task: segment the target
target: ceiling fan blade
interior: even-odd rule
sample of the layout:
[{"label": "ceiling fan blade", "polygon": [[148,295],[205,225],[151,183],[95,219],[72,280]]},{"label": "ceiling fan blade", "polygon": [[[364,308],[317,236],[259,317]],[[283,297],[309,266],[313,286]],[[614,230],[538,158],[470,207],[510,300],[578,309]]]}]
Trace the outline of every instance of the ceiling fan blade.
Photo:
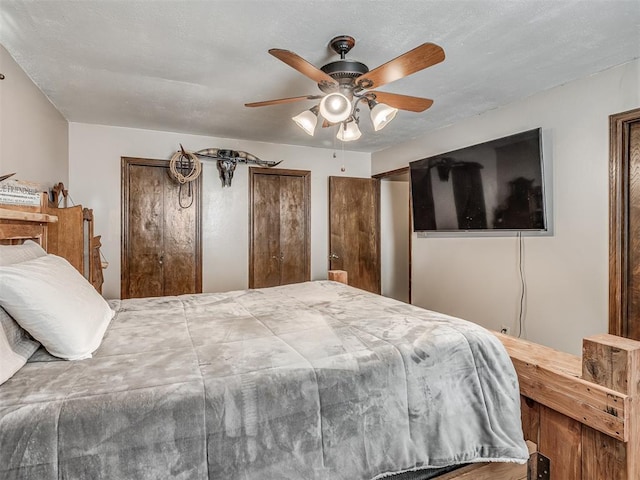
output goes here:
[{"label": "ceiling fan blade", "polygon": [[433,100],[426,98],[416,97],[385,92],[372,91],[367,93],[367,97],[370,94],[374,94],[377,102],[386,104],[395,108],[415,112],[421,112],[429,108],[433,104]]},{"label": "ceiling fan blade", "polygon": [[269,53],[317,83],[337,86],[338,84],[333,78],[304,59],[293,52],[281,49],[270,49]]},{"label": "ceiling fan blade", "polygon": [[430,43],[425,43],[362,75],[355,79],[355,83],[365,89],[376,88],[412,74],[416,72],[441,62],[445,59],[445,55],[444,51],[440,46]]},{"label": "ceiling fan blade", "polygon": [[320,95],[306,95],[308,96],[303,96],[284,98],[265,101],[249,103],[244,104],[247,107],[257,107],[273,105],[288,103],[291,103],[304,100],[313,100],[318,99],[323,97]]}]

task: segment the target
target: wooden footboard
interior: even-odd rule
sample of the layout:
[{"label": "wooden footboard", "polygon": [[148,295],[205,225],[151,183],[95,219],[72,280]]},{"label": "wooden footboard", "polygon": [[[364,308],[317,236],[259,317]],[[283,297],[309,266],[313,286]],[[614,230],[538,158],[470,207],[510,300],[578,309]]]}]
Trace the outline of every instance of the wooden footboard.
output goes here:
[{"label": "wooden footboard", "polygon": [[522,416],[525,439],[535,442],[540,453],[548,457],[551,463],[551,480],[640,480],[640,342],[607,334],[597,335],[583,339],[583,354],[582,358],[523,340],[496,333],[511,357],[519,378],[522,403]]}]

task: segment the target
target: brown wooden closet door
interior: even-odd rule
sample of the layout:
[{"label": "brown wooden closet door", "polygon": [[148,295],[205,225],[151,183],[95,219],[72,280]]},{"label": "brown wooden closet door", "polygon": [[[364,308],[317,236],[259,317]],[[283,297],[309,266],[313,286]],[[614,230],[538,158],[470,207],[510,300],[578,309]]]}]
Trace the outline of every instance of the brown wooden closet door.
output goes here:
[{"label": "brown wooden closet door", "polygon": [[310,172],[293,170],[250,168],[250,210],[250,271],[249,284],[250,288],[260,288],[301,282],[310,280],[310,227],[309,222],[310,182]]},{"label": "brown wooden closet door", "polygon": [[253,187],[254,201],[252,205],[253,215],[253,230],[252,234],[253,246],[253,288],[269,287],[280,285],[280,257],[281,253],[280,244],[280,177],[275,175],[255,175]]},{"label": "brown wooden closet door", "polygon": [[309,257],[307,253],[308,244],[307,239],[308,235],[307,216],[306,212],[307,204],[305,197],[305,178],[299,176],[281,175],[280,180],[280,244],[281,252],[280,285],[303,282],[310,279]]},{"label": "brown wooden closet door", "polygon": [[610,257],[609,333],[640,340],[640,109],[610,116]]},{"label": "brown wooden closet door", "polygon": [[[164,200],[163,253],[163,274],[164,284],[163,295],[175,295],[189,293],[198,293],[202,292],[201,281],[201,255],[199,255],[199,217],[198,206],[195,201],[189,208],[191,200],[186,193],[189,186],[182,187],[182,198],[179,198],[180,190],[174,180],[165,174]],[[197,192],[192,190],[192,196]]]},{"label": "brown wooden closet door", "polygon": [[122,251],[121,298],[151,297],[201,292],[200,193],[200,178],[192,183],[192,198],[186,195],[188,186],[182,187],[182,198],[179,199],[180,186],[169,175],[168,162],[163,160],[122,158]]},{"label": "brown wooden closet door", "polygon": [[380,271],[380,185],[378,179],[339,177],[329,177],[329,196],[330,242],[329,249],[330,269],[347,271],[349,285],[379,294],[381,290]]},{"label": "brown wooden closet door", "polygon": [[122,298],[150,297],[163,295],[163,280],[161,260],[163,249],[163,227],[164,223],[163,198],[165,169],[159,168],[152,168],[140,165],[129,165],[128,196],[128,219],[126,223],[124,233],[127,238],[127,247],[126,255],[127,265],[122,272],[122,277],[125,282],[121,294]]}]

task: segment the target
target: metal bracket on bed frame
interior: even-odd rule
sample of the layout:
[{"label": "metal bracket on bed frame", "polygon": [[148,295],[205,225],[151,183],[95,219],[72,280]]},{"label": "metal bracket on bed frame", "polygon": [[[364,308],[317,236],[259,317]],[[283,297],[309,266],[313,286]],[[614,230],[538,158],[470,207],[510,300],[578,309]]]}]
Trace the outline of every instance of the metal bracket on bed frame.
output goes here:
[{"label": "metal bracket on bed frame", "polygon": [[550,462],[549,458],[538,452],[533,452],[530,456],[528,464],[527,480],[550,480]]}]

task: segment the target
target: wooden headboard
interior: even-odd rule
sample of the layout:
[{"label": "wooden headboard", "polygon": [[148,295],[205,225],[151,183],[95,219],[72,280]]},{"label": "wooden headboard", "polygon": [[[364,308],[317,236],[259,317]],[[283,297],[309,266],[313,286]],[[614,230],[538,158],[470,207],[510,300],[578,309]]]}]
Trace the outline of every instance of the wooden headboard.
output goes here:
[{"label": "wooden headboard", "polygon": [[58,208],[56,203],[51,203],[47,194],[42,192],[40,205],[27,206],[15,205],[0,205],[0,244],[19,244],[28,239],[35,240],[48,252],[65,258],[73,266],[101,293],[103,280],[100,250],[100,236],[94,236],[93,229],[93,213],[91,209],[84,208],[79,205],[70,207]]},{"label": "wooden headboard", "polygon": [[5,244],[18,244],[22,243],[26,240],[31,239],[37,242],[46,250],[48,242],[48,225],[58,221],[57,216],[48,214],[31,212],[4,206],[0,211],[0,243]]}]

